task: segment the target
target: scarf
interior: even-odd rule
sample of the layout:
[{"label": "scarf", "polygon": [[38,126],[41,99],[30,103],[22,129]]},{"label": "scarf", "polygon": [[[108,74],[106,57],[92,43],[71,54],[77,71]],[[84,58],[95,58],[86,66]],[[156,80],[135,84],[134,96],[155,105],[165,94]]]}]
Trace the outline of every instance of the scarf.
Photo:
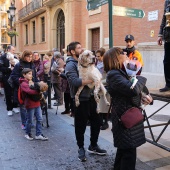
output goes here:
[{"label": "scarf", "polygon": [[129,54],[135,51],[135,47],[134,46],[131,48],[126,48],[127,56],[129,56]]}]

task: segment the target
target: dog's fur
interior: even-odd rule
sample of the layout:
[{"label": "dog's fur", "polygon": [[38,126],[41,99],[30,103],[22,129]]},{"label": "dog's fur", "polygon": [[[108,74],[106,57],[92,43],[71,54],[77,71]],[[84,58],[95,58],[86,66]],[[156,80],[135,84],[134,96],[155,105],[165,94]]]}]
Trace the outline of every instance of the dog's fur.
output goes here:
[{"label": "dog's fur", "polygon": [[[78,65],[79,77],[83,80],[93,80],[93,83],[86,85],[91,89],[95,87],[94,92],[94,97],[97,104],[97,110],[98,114],[100,112],[99,107],[99,91],[101,91],[103,93],[104,99],[107,105],[110,105],[108,101],[107,102],[106,94],[106,90],[104,86],[101,81],[102,77],[101,73],[99,71],[95,66],[95,65],[94,61],[95,57],[91,51],[87,50],[86,50],[81,54],[80,55],[78,59]],[[80,86],[75,96],[75,102],[77,107],[78,107],[80,103],[79,102],[79,96],[84,87],[85,86]]]},{"label": "dog's fur", "polygon": [[14,58],[14,55],[12,53],[8,52],[7,55],[7,59],[8,59],[10,64],[9,68],[13,67],[20,61],[18,59]]}]

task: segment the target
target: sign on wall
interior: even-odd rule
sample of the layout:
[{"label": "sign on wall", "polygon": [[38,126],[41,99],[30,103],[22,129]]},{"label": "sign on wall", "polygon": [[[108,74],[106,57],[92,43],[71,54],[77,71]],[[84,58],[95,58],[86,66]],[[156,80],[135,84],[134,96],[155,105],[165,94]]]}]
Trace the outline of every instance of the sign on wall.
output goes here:
[{"label": "sign on wall", "polygon": [[148,12],[148,21],[151,21],[158,20],[158,10],[154,10],[156,11],[152,11]]},{"label": "sign on wall", "polygon": [[124,7],[118,6],[113,6],[112,11],[113,9],[113,15],[119,16],[123,16],[135,18],[143,18],[145,15],[144,11],[140,9],[136,9]]},{"label": "sign on wall", "polygon": [[88,10],[92,10],[98,8],[98,7],[108,3],[108,0],[87,0],[87,8]]}]

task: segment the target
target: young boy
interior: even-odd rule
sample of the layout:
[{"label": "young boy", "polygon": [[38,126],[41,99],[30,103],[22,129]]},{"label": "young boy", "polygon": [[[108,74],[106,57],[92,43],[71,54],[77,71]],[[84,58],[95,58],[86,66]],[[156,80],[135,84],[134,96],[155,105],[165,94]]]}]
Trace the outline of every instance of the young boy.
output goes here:
[{"label": "young boy", "polygon": [[24,68],[22,71],[22,74],[24,78],[20,78],[19,81],[20,83],[21,95],[24,102],[25,107],[27,111],[26,132],[25,138],[26,138],[29,140],[33,140],[33,138],[31,132],[31,128],[33,117],[34,115],[36,119],[36,134],[35,139],[40,140],[48,140],[48,138],[43,135],[42,132],[42,115],[40,105],[40,99],[37,99],[37,96],[41,93],[37,90],[35,90],[31,89],[29,85],[32,81],[32,70],[28,68]]}]

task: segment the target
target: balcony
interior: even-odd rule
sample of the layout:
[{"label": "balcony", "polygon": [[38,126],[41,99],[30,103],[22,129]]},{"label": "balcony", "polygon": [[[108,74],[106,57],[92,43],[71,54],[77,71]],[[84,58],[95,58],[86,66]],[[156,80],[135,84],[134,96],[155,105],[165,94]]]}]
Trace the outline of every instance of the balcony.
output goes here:
[{"label": "balcony", "polygon": [[3,12],[6,13],[6,6],[4,5],[0,5],[0,12],[3,13]]},{"label": "balcony", "polygon": [[5,36],[4,35],[1,39],[1,44],[8,44],[8,38]]},{"label": "balcony", "polygon": [[5,24],[1,24],[1,29],[6,29],[7,27],[7,25]]},{"label": "balcony", "polygon": [[63,1],[61,0],[43,0],[43,5],[50,6],[57,5],[61,3]]},{"label": "balcony", "polygon": [[44,10],[46,10],[43,6],[42,0],[35,0],[29,3],[29,4],[20,10],[18,12],[18,20],[25,21],[38,15],[44,12],[46,11]]}]

